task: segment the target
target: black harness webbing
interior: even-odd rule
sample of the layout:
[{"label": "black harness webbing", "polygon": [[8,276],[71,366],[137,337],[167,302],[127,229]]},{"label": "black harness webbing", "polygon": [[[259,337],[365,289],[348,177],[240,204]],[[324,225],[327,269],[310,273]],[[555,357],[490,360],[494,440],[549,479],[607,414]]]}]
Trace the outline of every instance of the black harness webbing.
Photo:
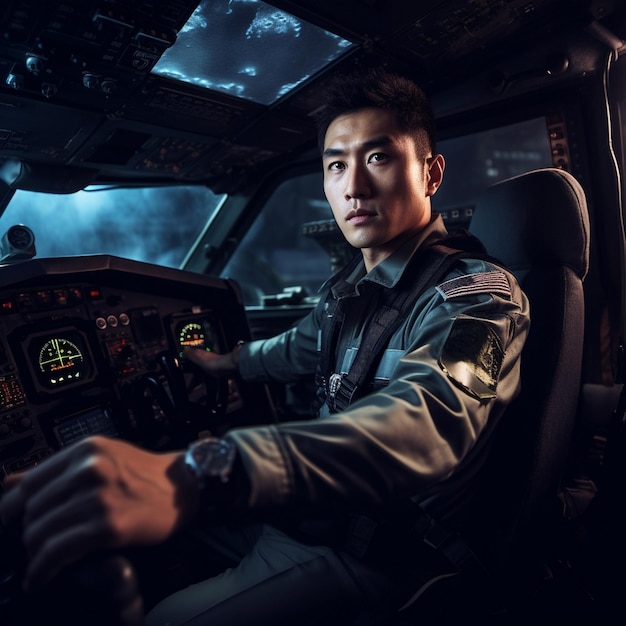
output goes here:
[{"label": "black harness webbing", "polygon": [[[465,231],[459,231],[419,251],[410,262],[404,273],[400,284],[394,289],[380,288],[378,312],[370,321],[363,334],[363,338],[349,372],[343,374],[333,373],[333,365],[336,359],[335,349],[343,321],[342,300],[335,299],[329,290],[326,303],[327,326],[322,331],[322,341],[317,376],[318,393],[324,396],[331,412],[344,410],[361,394],[371,380],[389,340],[404,319],[403,312],[407,303],[412,304],[425,290],[438,282],[446,275],[457,260],[464,257],[479,258],[488,258],[485,249],[477,239]],[[353,264],[345,270],[344,275],[353,269]]]}]

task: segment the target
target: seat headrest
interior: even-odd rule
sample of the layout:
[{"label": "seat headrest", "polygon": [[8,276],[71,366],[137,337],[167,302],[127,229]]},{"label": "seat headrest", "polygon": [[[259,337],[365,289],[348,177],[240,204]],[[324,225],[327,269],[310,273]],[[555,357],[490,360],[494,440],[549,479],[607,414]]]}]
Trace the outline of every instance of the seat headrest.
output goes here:
[{"label": "seat headrest", "polygon": [[504,180],[486,189],[477,202],[469,229],[475,235],[483,242],[489,254],[500,260],[515,273],[524,273],[530,266],[543,265],[567,265],[583,280],[588,270],[590,229],[586,198],[582,187],[572,175],[555,167],[535,170]]}]

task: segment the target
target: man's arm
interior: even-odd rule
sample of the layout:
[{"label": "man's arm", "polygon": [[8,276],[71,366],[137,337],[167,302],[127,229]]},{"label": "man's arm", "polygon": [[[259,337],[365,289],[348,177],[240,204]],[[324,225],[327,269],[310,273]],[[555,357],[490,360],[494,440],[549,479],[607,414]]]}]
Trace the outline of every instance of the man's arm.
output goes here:
[{"label": "man's arm", "polygon": [[[376,505],[403,494],[415,494],[428,489],[449,477],[475,447],[487,422],[497,420],[519,390],[519,359],[529,326],[528,302],[514,283],[511,297],[481,293],[466,297],[444,297],[436,289],[426,293],[395,340],[406,339],[405,349],[388,386],[357,401],[345,411],[307,422],[288,422],[273,426],[237,429],[231,433],[250,479],[250,507],[263,509],[294,505],[331,508],[364,503]],[[495,377],[493,398],[481,397],[479,389],[464,375],[473,370],[480,376],[485,354],[495,339],[499,343],[502,360],[489,374]],[[479,341],[491,342],[483,349],[470,338],[458,333],[459,321],[472,323]],[[467,339],[468,354],[460,340]]]}]

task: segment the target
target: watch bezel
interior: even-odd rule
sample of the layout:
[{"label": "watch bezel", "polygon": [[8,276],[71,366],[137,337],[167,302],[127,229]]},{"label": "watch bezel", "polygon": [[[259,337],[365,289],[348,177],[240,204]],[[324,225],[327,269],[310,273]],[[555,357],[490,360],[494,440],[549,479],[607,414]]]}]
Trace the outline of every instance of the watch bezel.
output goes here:
[{"label": "watch bezel", "polygon": [[185,454],[185,464],[198,482],[201,489],[205,489],[208,483],[217,483],[225,484],[229,481],[236,455],[237,449],[233,442],[226,439],[221,439],[214,437],[207,437],[189,444]]}]

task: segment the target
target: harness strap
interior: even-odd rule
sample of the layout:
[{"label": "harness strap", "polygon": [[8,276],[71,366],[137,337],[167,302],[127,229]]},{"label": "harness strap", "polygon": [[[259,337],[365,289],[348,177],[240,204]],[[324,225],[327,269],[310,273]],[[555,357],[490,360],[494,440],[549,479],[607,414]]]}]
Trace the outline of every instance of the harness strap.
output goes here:
[{"label": "harness strap", "polygon": [[[323,332],[320,359],[318,366],[318,396],[324,396],[331,412],[344,410],[360,395],[371,378],[389,340],[404,319],[402,314],[406,304],[415,302],[421,293],[439,281],[461,257],[486,257],[485,250],[478,240],[467,232],[453,234],[430,246],[417,252],[406,269],[399,285],[394,289],[380,288],[382,292],[379,312],[369,323],[363,334],[363,338],[349,372],[345,374],[332,373],[335,351],[340,329],[343,323],[342,300],[336,300],[329,291],[327,299],[327,332]],[[459,247],[450,247],[448,242]]]}]

